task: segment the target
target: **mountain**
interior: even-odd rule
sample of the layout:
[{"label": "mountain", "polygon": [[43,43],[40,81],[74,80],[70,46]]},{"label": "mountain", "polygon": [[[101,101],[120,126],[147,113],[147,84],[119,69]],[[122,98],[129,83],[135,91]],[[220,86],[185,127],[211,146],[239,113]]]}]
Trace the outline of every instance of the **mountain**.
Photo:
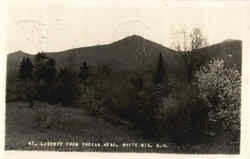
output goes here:
[{"label": "mountain", "polygon": [[[186,69],[183,59],[179,53],[164,46],[149,40],[137,35],[133,35],[110,44],[87,47],[76,48],[63,51],[59,52],[44,52],[49,56],[56,60],[56,65],[57,69],[67,66],[75,70],[79,70],[80,64],[85,60],[89,66],[97,66],[108,65],[115,71],[131,71],[145,69],[153,66],[156,62],[161,52],[164,60],[167,73],[172,73],[177,75],[181,75],[185,74]],[[228,59],[228,63],[236,64],[240,69],[241,65],[241,41],[237,40],[228,40],[214,45],[199,49],[197,51],[201,52],[203,56],[202,59],[204,63],[213,57],[226,58],[231,56],[229,61]],[[33,61],[35,56],[21,51],[17,51],[8,55],[7,62],[7,74],[8,78],[17,74],[18,69],[21,61],[24,56],[28,57]]]},{"label": "mountain", "polygon": [[[169,72],[181,72],[183,61],[177,53],[173,50],[167,48],[161,45],[146,39],[140,36],[134,35],[112,43],[107,45],[102,45],[87,47],[77,48],[63,51],[59,52],[47,52],[46,54],[50,57],[54,58],[56,61],[57,68],[61,68],[65,66],[71,67],[73,69],[79,69],[80,65],[83,61],[86,61],[88,65],[93,66],[109,65],[113,70],[118,71],[132,71],[136,69],[142,69],[147,66],[149,67],[156,62],[159,56],[159,53],[161,53],[166,63],[166,67]],[[13,53],[9,54],[7,62],[8,64],[7,68],[8,76],[12,75],[17,73],[19,66],[23,56],[28,56],[32,60],[34,59],[34,55],[31,55],[20,51]]]},{"label": "mountain", "polygon": [[238,69],[240,71],[241,71],[242,55],[242,41],[238,40],[228,39],[229,40],[224,40],[223,42],[209,46],[199,49],[196,50],[196,51],[201,53],[202,57],[203,64],[205,63],[212,58],[217,58],[224,59],[225,65],[227,67],[231,67],[235,65]]}]

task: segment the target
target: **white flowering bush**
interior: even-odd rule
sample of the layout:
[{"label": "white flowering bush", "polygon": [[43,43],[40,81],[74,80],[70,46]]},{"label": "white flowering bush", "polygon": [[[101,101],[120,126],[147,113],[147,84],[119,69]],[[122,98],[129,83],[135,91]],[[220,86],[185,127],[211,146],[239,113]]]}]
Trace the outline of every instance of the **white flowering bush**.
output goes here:
[{"label": "white flowering bush", "polygon": [[213,59],[207,64],[209,65],[205,67],[201,67],[199,71],[197,71],[195,75],[198,80],[194,83],[198,88],[200,93],[199,96],[206,103],[209,108],[208,116],[210,121],[216,122],[222,125],[223,129],[226,130],[231,131],[233,135],[239,136],[240,128],[240,103],[241,97],[240,99],[241,91],[241,75],[239,71],[234,68],[224,68],[224,61],[220,59]]}]

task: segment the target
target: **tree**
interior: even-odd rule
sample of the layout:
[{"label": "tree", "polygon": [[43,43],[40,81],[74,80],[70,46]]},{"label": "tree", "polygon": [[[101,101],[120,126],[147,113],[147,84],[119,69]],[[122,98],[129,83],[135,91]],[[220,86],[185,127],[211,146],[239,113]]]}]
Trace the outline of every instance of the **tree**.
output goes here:
[{"label": "tree", "polygon": [[45,70],[46,64],[46,62],[48,58],[46,55],[47,54],[41,53],[37,53],[39,54],[35,55],[35,63],[34,67],[35,69],[34,71],[35,75],[35,79],[36,79],[38,83],[42,82],[42,80],[43,80],[46,73],[46,68]]},{"label": "tree", "polygon": [[25,80],[23,81],[30,79],[32,79],[33,75],[32,77],[33,69],[33,65],[31,61],[28,57],[26,58],[27,57],[23,57],[19,70],[19,76],[18,76],[20,80]]},{"label": "tree", "polygon": [[23,92],[25,97],[29,102],[30,107],[32,108],[34,103],[33,101],[34,99],[34,92],[32,87],[33,87],[32,83],[33,77],[33,65],[31,61],[28,57],[24,57],[21,63],[19,70],[18,78],[22,81],[23,84],[22,85],[24,89]]},{"label": "tree", "polygon": [[140,74],[136,74],[130,78],[131,85],[132,84],[135,88],[135,89],[137,92],[143,89],[143,80]]},{"label": "tree", "polygon": [[190,33],[191,45],[191,50],[193,50],[201,48],[208,45],[207,39],[205,38],[202,32],[199,28],[193,28],[193,30],[191,34]]},{"label": "tree", "polygon": [[165,74],[165,70],[163,62],[162,54],[160,52],[158,61],[157,65],[157,69],[155,74],[154,81],[155,84],[159,84],[163,82]]},{"label": "tree", "polygon": [[56,78],[56,63],[54,59],[50,58],[48,58],[45,64],[45,72],[44,77],[43,77],[45,81],[49,84],[54,82]]},{"label": "tree", "polygon": [[172,43],[172,48],[176,50],[176,51],[189,52],[193,50],[201,48],[207,46],[208,44],[207,38],[204,35],[204,34],[200,28],[196,27],[194,27],[191,32],[189,32],[185,29],[184,28],[181,30],[174,33],[175,34],[173,39],[175,40]]},{"label": "tree", "polygon": [[237,69],[232,67],[230,68],[224,68],[224,61],[219,59],[213,59],[208,65],[207,67],[203,67],[194,75],[197,77],[197,81],[194,84],[198,87],[199,93],[199,98],[205,101],[206,105],[209,109],[208,116],[210,121],[217,123],[222,126],[225,131],[229,131],[233,136],[235,140],[239,142],[240,128],[240,104],[241,100],[240,96],[241,88],[241,75]]},{"label": "tree", "polygon": [[[140,108],[142,108],[142,113],[139,113],[140,119],[139,121],[144,122],[140,124],[144,130],[143,134],[144,132],[145,137],[158,137],[162,135],[162,133],[159,120],[158,121],[159,110],[162,106],[163,89],[164,83],[165,74],[165,70],[163,58],[161,53],[160,52],[155,73],[153,79],[154,84],[152,86],[152,90],[150,93],[150,95],[146,95],[145,93],[139,96],[138,97],[138,101],[144,105]],[[142,80],[138,79],[134,80],[130,81],[132,82],[139,88],[143,86]],[[149,102],[143,102],[146,101],[149,100]]]},{"label": "tree", "polygon": [[156,73],[154,79],[155,86],[153,88],[153,95],[152,93],[153,99],[152,97],[153,101],[154,109],[152,111],[152,116],[155,117],[158,112],[157,112],[159,108],[160,107],[161,107],[163,92],[163,83],[162,83],[164,79],[165,75],[165,68],[164,68],[162,55],[160,52],[159,57],[159,59],[158,60]]},{"label": "tree", "polygon": [[35,69],[34,73],[37,86],[35,87],[37,87],[39,99],[48,101],[49,102],[53,100],[54,96],[52,92],[54,92],[54,86],[56,79],[56,61],[45,54],[43,53],[38,53],[35,57],[35,62],[34,69]]},{"label": "tree", "polygon": [[80,80],[85,81],[88,77],[88,68],[87,63],[85,60],[80,67],[80,71],[78,77],[79,75]]},{"label": "tree", "polygon": [[61,69],[58,75],[57,80],[58,86],[57,90],[58,100],[63,104],[61,105],[67,106],[73,104],[76,99],[78,96],[78,88],[76,80],[76,74],[66,67],[62,68],[64,69]]},{"label": "tree", "polygon": [[186,66],[187,72],[188,82],[191,83],[193,75],[195,71],[200,65],[200,59],[202,55],[199,51],[198,49],[199,49],[208,45],[207,39],[206,38],[203,34],[200,28],[194,27],[191,33],[189,33],[184,29],[180,32],[178,33],[182,35],[178,38],[182,39],[183,37],[183,43],[179,42],[181,41],[173,42],[173,49],[180,52],[182,56],[184,62]]},{"label": "tree", "polygon": [[155,86],[154,85],[153,98],[153,103],[155,108],[153,109],[155,110],[151,111],[155,113],[153,116],[155,116],[155,115],[158,110],[159,107],[161,106],[163,93],[163,83],[162,83],[164,79],[165,75],[165,68],[164,68],[162,55],[160,52],[157,66],[157,68],[154,80]]},{"label": "tree", "polygon": [[45,85],[45,94],[46,92],[45,96],[47,101],[52,104],[55,102],[56,92],[57,94],[55,86],[57,81],[56,80],[56,76],[57,72],[56,67],[56,61],[54,59],[50,58],[48,58],[45,64],[44,76],[43,78],[45,82],[44,87]]}]

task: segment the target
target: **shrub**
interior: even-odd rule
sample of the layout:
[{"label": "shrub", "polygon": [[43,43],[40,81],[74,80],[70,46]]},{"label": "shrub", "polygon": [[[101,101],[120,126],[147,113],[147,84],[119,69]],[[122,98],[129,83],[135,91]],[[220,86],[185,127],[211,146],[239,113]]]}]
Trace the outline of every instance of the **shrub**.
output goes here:
[{"label": "shrub", "polygon": [[6,90],[6,102],[9,102],[14,101],[18,99],[21,99],[20,95],[18,94],[16,89],[12,89],[8,88]]},{"label": "shrub", "polygon": [[189,136],[191,131],[190,131],[192,127],[191,122],[191,111],[189,107],[188,109],[188,103],[183,102],[185,97],[181,96],[177,96],[173,94],[171,94],[167,97],[163,97],[161,107],[159,107],[159,112],[157,117],[159,127],[160,125],[161,127],[161,132],[166,134],[174,140],[172,141],[174,141],[178,143],[184,143]]},{"label": "shrub", "polygon": [[38,109],[37,109],[34,115],[34,118],[36,126],[42,129],[47,129],[52,128],[53,125],[55,121],[53,118],[54,116],[55,115],[51,113],[53,112],[51,112],[46,108],[40,108]]},{"label": "shrub", "polygon": [[199,91],[199,98],[205,101],[206,105],[209,109],[208,117],[210,121],[217,123],[222,126],[225,131],[229,131],[234,137],[232,138],[238,138],[239,141],[240,127],[240,96],[241,76],[239,72],[236,68],[224,68],[224,61],[219,59],[213,59],[208,65],[207,67],[203,67],[195,74],[197,81],[193,83],[198,87]]},{"label": "shrub", "polygon": [[81,89],[85,89],[84,90],[78,101],[78,105],[84,109],[91,115],[92,115],[97,118],[96,119],[100,116],[102,107],[104,102],[105,98],[97,96],[95,90],[93,88],[85,86],[82,86]]},{"label": "shrub", "polygon": [[33,117],[33,119],[36,127],[42,130],[51,129],[56,129],[64,131],[73,131],[82,126],[80,121],[74,118],[74,116],[72,116],[72,112],[67,110],[66,111],[63,109],[58,105],[50,106],[52,105],[43,104],[43,107],[40,107],[36,108]]}]

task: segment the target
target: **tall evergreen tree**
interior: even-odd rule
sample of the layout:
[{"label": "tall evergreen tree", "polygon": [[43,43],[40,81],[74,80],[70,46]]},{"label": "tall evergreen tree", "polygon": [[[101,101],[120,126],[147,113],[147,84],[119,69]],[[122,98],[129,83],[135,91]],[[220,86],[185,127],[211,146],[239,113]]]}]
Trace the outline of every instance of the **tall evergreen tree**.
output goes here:
[{"label": "tall evergreen tree", "polygon": [[35,69],[34,74],[35,72],[35,77],[38,83],[41,84],[39,83],[43,80],[46,73],[46,62],[48,58],[46,55],[47,54],[41,53],[37,53],[39,54],[35,55],[35,63],[34,65]]},{"label": "tall evergreen tree", "polygon": [[159,84],[162,83],[165,75],[165,70],[163,62],[162,54],[160,52],[159,57],[157,65],[157,69],[155,74],[154,81],[155,84]]},{"label": "tall evergreen tree", "polygon": [[55,103],[56,91],[55,85],[56,79],[56,72],[57,74],[56,67],[56,63],[54,59],[50,58],[48,58],[45,64],[45,73],[43,78],[44,78],[46,90],[45,88],[46,98],[46,99],[50,104]]},{"label": "tall evergreen tree", "polygon": [[29,105],[32,109],[34,102],[34,95],[33,80],[33,65],[31,61],[28,57],[24,57],[22,61],[20,66],[19,71],[18,77],[22,83],[23,88],[24,88],[22,92],[25,97],[25,98],[29,103]]},{"label": "tall evergreen tree", "polygon": [[50,58],[48,58],[45,64],[45,68],[46,68],[45,72],[44,77],[43,77],[45,81],[49,84],[49,83],[53,83],[55,81],[56,77],[56,63],[54,59]]},{"label": "tall evergreen tree", "polygon": [[43,53],[38,53],[35,57],[35,66],[34,64],[35,71],[34,73],[37,86],[38,94],[38,98],[41,100],[45,100],[49,102],[53,100],[53,94],[55,94],[54,86],[56,79],[56,61],[45,54]]},{"label": "tall evergreen tree", "polygon": [[32,79],[33,75],[32,77],[33,69],[33,65],[31,61],[28,57],[23,57],[19,70],[19,72],[18,76],[20,80],[24,80],[25,81],[29,79]]},{"label": "tall evergreen tree", "polygon": [[87,63],[85,60],[80,67],[80,71],[78,77],[79,75],[80,80],[85,81],[88,77],[89,73],[88,75],[88,68]]},{"label": "tall evergreen tree", "polygon": [[58,81],[57,79],[58,85],[57,91],[58,93],[58,100],[65,106],[72,105],[77,97],[79,92],[78,91],[78,87],[76,82],[76,78],[77,78],[76,74],[69,69],[65,67],[62,69],[61,69],[58,75]]},{"label": "tall evergreen tree", "polygon": [[161,53],[160,52],[157,64],[156,71],[154,75],[154,82],[152,96],[152,103],[153,107],[148,111],[149,121],[148,120],[149,125],[150,125],[148,130],[149,134],[150,135],[155,137],[160,135],[161,130],[159,128],[158,116],[159,112],[159,108],[163,107],[162,106],[163,93],[163,89],[164,83],[163,83],[165,75],[165,71],[163,58]]}]

